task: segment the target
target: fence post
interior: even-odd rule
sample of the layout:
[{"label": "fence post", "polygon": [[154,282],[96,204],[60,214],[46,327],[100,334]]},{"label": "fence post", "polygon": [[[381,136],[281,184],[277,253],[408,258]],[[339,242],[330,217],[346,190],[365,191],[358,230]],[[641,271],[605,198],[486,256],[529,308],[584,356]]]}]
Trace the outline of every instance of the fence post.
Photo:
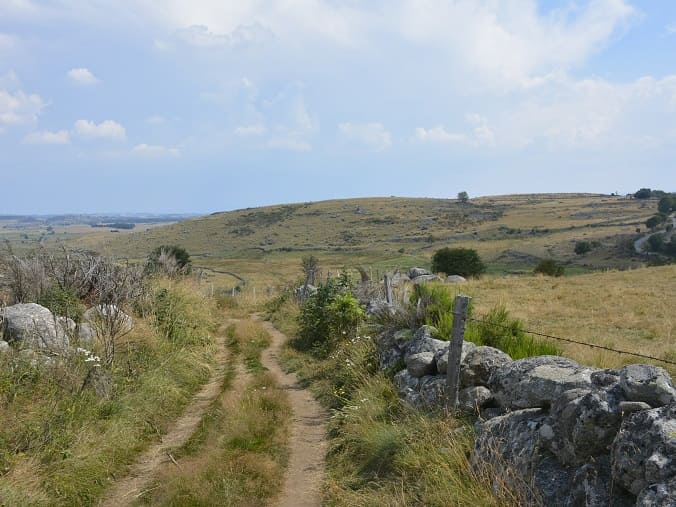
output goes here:
[{"label": "fence post", "polygon": [[392,305],[393,303],[392,284],[392,278],[390,273],[386,273],[384,276],[384,280],[386,293],[386,301],[388,305]]},{"label": "fence post", "polygon": [[454,302],[453,313],[453,324],[451,338],[448,351],[447,380],[447,401],[446,405],[447,413],[450,413],[456,410],[458,402],[458,394],[460,379],[460,371],[462,347],[469,304],[471,299],[469,296],[457,295]]}]

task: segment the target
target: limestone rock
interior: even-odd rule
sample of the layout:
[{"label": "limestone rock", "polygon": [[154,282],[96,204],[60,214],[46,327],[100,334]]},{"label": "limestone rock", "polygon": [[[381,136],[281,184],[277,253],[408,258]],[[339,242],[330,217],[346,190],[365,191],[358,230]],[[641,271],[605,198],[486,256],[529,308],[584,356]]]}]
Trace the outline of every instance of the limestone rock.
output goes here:
[{"label": "limestone rock", "polygon": [[405,360],[407,368],[410,374],[415,377],[420,377],[436,373],[436,365],[434,359],[434,354],[431,352],[422,352],[414,354],[408,355]]},{"label": "limestone rock", "polygon": [[4,336],[8,342],[16,342],[28,348],[46,350],[59,353],[64,352],[69,346],[68,337],[56,320],[51,311],[44,307],[34,303],[25,303],[10,306],[0,310],[0,314],[3,318]]},{"label": "limestone rock", "polygon": [[488,383],[498,402],[504,408],[515,410],[526,408],[548,407],[566,391],[578,388],[591,388],[590,374],[595,370],[580,365],[572,360],[556,356],[537,356],[510,362],[505,364],[493,372]]},{"label": "limestone rock", "polygon": [[654,407],[659,407],[676,401],[676,390],[667,372],[662,368],[650,365],[633,364],[624,367],[620,371],[620,384],[625,392],[628,400],[633,401],[642,401],[647,403]]},{"label": "limestone rock", "polygon": [[466,386],[487,386],[491,375],[500,367],[512,361],[509,355],[498,349],[486,346],[479,346],[468,352],[461,364],[461,385]]},{"label": "limestone rock", "polygon": [[613,444],[611,450],[613,478],[620,485],[627,490],[636,495],[646,488],[654,484],[666,483],[673,480],[676,475],[676,402],[664,407],[633,413],[624,420]]}]

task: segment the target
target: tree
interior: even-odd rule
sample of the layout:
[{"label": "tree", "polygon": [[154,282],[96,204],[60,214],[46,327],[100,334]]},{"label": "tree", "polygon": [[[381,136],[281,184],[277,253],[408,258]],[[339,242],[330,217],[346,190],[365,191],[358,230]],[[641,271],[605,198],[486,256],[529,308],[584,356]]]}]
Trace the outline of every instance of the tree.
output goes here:
[{"label": "tree", "polygon": [[672,195],[663,197],[659,200],[658,205],[658,211],[661,213],[667,214],[672,211],[676,210],[676,195]]},{"label": "tree", "polygon": [[457,194],[457,199],[464,203],[468,202],[469,198],[469,196],[467,192],[466,191],[462,191]]},{"label": "tree", "polygon": [[654,229],[665,222],[667,220],[667,216],[663,213],[659,213],[655,215],[646,220],[646,225],[649,229],[653,230]]},{"label": "tree", "polygon": [[464,248],[452,248],[445,247],[435,252],[432,258],[432,270],[435,272],[442,272],[451,275],[455,274],[465,277],[476,277],[485,272],[486,268],[476,250]]},{"label": "tree", "polygon": [[312,285],[315,285],[315,280],[318,274],[319,268],[319,262],[317,258],[312,255],[302,257],[301,264],[302,269],[304,275],[305,283]]},{"label": "tree", "polygon": [[591,251],[592,249],[592,244],[588,241],[578,241],[575,245],[574,252],[578,255],[582,255]]},{"label": "tree", "polygon": [[642,188],[640,189],[634,193],[634,198],[639,199],[647,199],[651,197],[652,196],[652,192],[650,188]]},{"label": "tree", "polygon": [[534,273],[540,273],[544,275],[557,277],[564,276],[565,268],[553,259],[542,259],[534,269]]},{"label": "tree", "polygon": [[160,271],[172,276],[179,274],[188,274],[191,270],[191,261],[189,253],[183,247],[176,245],[163,245],[157,247],[149,254],[147,266],[150,271]]}]

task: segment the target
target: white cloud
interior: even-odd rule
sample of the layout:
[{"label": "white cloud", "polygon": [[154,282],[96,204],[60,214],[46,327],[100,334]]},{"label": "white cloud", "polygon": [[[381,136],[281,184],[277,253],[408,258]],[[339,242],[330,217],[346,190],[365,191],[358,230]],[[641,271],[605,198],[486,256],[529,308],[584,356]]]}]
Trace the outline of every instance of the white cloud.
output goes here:
[{"label": "white cloud", "polygon": [[153,158],[153,159],[170,157],[175,158],[181,154],[178,148],[171,148],[159,145],[138,144],[131,150],[135,154],[145,158]]},{"label": "white cloud", "polygon": [[375,151],[382,151],[388,148],[392,145],[392,140],[391,133],[380,123],[353,124],[348,122],[339,124],[338,129],[342,137],[350,141],[355,142]]},{"label": "white cloud", "polygon": [[100,81],[89,69],[85,68],[73,68],[67,72],[68,78],[73,82],[79,85],[85,85],[83,86],[93,85],[99,83]]},{"label": "white cloud", "polygon": [[416,128],[415,137],[418,141],[424,142],[445,143],[467,143],[467,137],[463,134],[452,133],[447,131],[443,126],[437,126],[429,129],[427,129],[420,127]]},{"label": "white cloud", "polygon": [[234,133],[239,136],[260,136],[266,133],[267,129],[264,125],[259,124],[250,125],[240,126],[235,128]]},{"label": "white cloud", "polygon": [[[205,25],[194,25],[176,30],[176,36],[183,42],[189,45],[200,48],[215,48],[224,47],[237,48],[250,46],[256,44],[261,44],[272,40],[274,36],[270,29],[257,21],[249,25],[240,25],[229,33],[214,33]],[[159,49],[167,49],[167,43],[159,40]]]},{"label": "white cloud", "polygon": [[27,144],[35,144],[58,145],[65,145],[70,143],[70,134],[66,129],[54,132],[50,131],[40,131],[31,133],[25,136],[23,142]]},{"label": "white cloud", "polygon": [[154,115],[147,117],[145,120],[146,123],[152,125],[160,125],[166,123],[166,118],[160,115]]},{"label": "white cloud", "polygon": [[19,84],[15,74],[11,73],[6,76],[0,76],[0,132],[4,132],[7,128],[15,126],[35,123],[45,106],[45,104],[40,96],[36,94],[27,94],[22,89],[15,89]]},{"label": "white cloud", "polygon": [[111,120],[106,120],[98,124],[92,121],[86,120],[76,120],[74,128],[74,132],[79,136],[85,139],[104,139],[118,141],[122,141],[126,139],[126,129],[120,124]]}]

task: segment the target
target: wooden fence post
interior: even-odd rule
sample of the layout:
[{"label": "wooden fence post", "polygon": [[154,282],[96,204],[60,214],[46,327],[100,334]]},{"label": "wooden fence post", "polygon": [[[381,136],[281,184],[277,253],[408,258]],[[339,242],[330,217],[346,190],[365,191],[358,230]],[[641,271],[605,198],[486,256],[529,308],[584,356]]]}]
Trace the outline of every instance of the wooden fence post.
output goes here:
[{"label": "wooden fence post", "polygon": [[471,299],[469,296],[459,295],[455,298],[453,310],[453,324],[451,338],[448,351],[447,380],[447,401],[446,405],[447,413],[450,413],[456,410],[458,402],[458,393],[460,381],[460,371],[462,348],[469,303]]},{"label": "wooden fence post", "polygon": [[386,301],[388,305],[392,305],[393,303],[392,284],[392,278],[390,273],[386,273],[384,276],[385,289],[386,293]]}]

